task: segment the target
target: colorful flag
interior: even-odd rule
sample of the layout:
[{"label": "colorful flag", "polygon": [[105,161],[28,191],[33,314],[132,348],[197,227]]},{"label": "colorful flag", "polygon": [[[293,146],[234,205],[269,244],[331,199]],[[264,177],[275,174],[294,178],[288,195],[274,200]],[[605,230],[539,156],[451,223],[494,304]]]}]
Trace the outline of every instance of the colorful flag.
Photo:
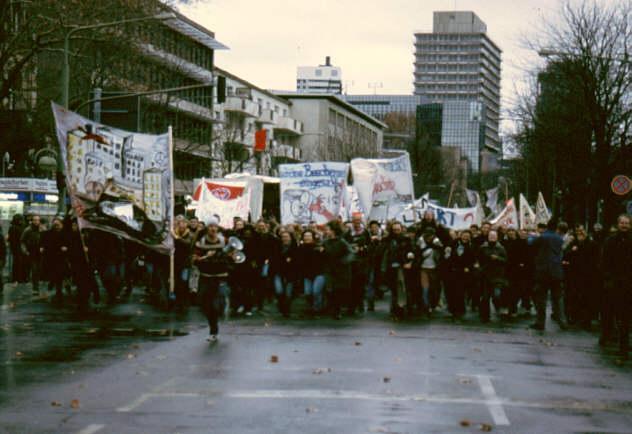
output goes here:
[{"label": "colorful flag", "polygon": [[526,198],[521,193],[519,197],[520,217],[520,228],[523,229],[534,227],[536,223],[536,214],[533,210],[529,205]]},{"label": "colorful flag", "polygon": [[541,192],[538,193],[535,212],[536,214],[536,224],[543,223],[547,223],[551,218],[551,214],[548,209],[545,202],[544,198]]}]

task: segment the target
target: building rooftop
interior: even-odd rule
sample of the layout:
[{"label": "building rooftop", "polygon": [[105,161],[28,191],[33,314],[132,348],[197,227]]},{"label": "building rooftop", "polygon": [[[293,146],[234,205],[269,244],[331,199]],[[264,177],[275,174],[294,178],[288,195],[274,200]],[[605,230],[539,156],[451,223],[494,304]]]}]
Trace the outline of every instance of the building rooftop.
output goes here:
[{"label": "building rooftop", "polygon": [[308,94],[293,92],[283,92],[278,96],[288,99],[325,99],[353,113],[380,128],[387,129],[389,126],[347,102],[337,95],[331,94]]}]

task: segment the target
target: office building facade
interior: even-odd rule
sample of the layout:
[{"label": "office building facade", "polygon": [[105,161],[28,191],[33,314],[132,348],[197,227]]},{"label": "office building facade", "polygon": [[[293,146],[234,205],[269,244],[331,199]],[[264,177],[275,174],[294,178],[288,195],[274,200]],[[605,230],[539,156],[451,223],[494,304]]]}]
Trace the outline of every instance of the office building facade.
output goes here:
[{"label": "office building facade", "polygon": [[[415,33],[414,94],[427,98],[431,102],[440,104],[458,101],[478,102],[485,117],[480,121],[484,128],[484,148],[491,152],[502,153],[502,148],[499,135],[500,97],[501,49],[488,37],[486,24],[472,12],[455,11],[451,12],[434,12],[432,33]],[[466,109],[464,105],[455,110],[460,114],[478,110],[476,105],[470,105]],[[479,166],[472,161],[473,168]],[[451,110],[456,105],[449,105]]]}]

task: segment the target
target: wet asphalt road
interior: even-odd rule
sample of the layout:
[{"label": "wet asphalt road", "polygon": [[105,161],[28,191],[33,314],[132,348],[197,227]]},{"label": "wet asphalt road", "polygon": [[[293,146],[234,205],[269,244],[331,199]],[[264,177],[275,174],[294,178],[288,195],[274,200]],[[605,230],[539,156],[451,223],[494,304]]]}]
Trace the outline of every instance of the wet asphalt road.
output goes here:
[{"label": "wet asphalt road", "polygon": [[138,290],[128,302],[105,308],[86,319],[75,314],[72,308],[32,299],[29,287],[17,288],[7,284],[0,312],[0,359],[3,363],[0,378],[0,433],[355,433],[502,432],[513,433],[632,432],[632,363],[618,364],[613,349],[601,350],[596,343],[596,334],[582,331],[561,332],[551,323],[544,334],[527,330],[528,320],[482,326],[472,315],[461,324],[453,324],[446,318],[395,323],[388,320],[385,303],[374,313],[358,318],[307,320],[296,314],[289,320],[280,319],[271,305],[266,312],[248,319],[231,319],[220,324],[220,342],[207,344],[207,328],[196,308],[185,314],[166,313]]}]

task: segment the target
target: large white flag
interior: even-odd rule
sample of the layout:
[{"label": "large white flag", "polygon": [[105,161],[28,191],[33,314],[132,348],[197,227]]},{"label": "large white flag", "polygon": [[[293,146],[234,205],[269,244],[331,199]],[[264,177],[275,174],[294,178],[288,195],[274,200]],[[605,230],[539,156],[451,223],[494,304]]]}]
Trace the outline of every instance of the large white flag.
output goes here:
[{"label": "large white flag", "polygon": [[235,180],[217,179],[207,180],[203,177],[194,190],[193,198],[199,202],[196,211],[196,216],[202,221],[206,223],[214,219],[218,222],[221,227],[228,229],[233,228],[233,221],[234,217],[239,217],[247,222],[250,210],[251,190],[247,180],[239,181]]},{"label": "large white flag", "polygon": [[522,192],[519,197],[520,217],[520,228],[523,229],[534,227],[536,223],[536,214],[530,206],[527,201]]},{"label": "large white flag", "polygon": [[480,199],[478,191],[466,189],[466,194],[468,201],[471,206],[476,206],[480,203]]},{"label": "large white flag", "polygon": [[492,212],[492,214],[496,214],[498,211],[498,197],[499,189],[500,188],[496,187],[486,191],[487,201],[486,200],[486,205]]},{"label": "large white flag", "polygon": [[346,186],[349,164],[337,162],[312,162],[296,164],[284,164],[279,166],[281,207],[281,224],[307,224],[312,221],[318,224],[324,224],[338,217],[346,194]]},{"label": "large white flag", "polygon": [[351,169],[354,183],[362,208],[367,212],[370,219],[379,220],[387,220],[398,216],[413,203],[414,196],[411,165],[408,153],[404,153],[401,157],[389,159],[355,159],[351,161]]},{"label": "large white flag", "polygon": [[518,213],[515,204],[514,198],[511,198],[507,203],[505,207],[499,215],[491,221],[492,225],[511,227],[518,228]]},{"label": "large white flag", "polygon": [[535,212],[536,214],[536,224],[543,223],[547,223],[551,219],[551,215],[547,207],[543,196],[541,192],[538,193]]}]

